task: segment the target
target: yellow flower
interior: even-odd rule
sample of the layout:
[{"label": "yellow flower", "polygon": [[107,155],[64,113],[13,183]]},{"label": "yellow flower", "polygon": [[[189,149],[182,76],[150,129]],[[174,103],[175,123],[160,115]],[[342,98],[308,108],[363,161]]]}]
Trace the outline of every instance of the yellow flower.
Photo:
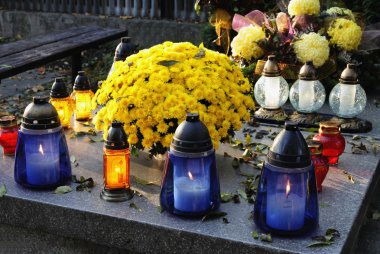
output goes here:
[{"label": "yellow flower", "polygon": [[[97,92],[93,101],[95,106],[100,105],[102,107],[94,118],[94,123],[97,129],[103,130],[106,137],[110,122],[117,120],[124,123],[124,129],[128,136],[129,143],[135,147],[155,148],[161,144],[165,149],[170,146],[176,128],[185,118],[187,113],[192,112],[199,113],[204,123],[208,128],[215,148],[217,148],[220,141],[227,138],[228,132],[231,128],[237,129],[241,127],[241,121],[250,119],[248,111],[255,107],[250,94],[249,82],[244,77],[237,65],[231,63],[226,55],[206,49],[202,46],[197,47],[189,43],[178,43],[166,42],[142,51],[127,58],[124,62],[118,63],[114,71],[102,84]],[[265,37],[264,33],[259,29],[260,33]]]},{"label": "yellow flower", "polygon": [[360,43],[362,35],[362,31],[360,27],[353,21],[342,18],[337,18],[329,28],[327,32],[330,37],[330,42],[345,50],[349,51],[357,49]]},{"label": "yellow flower", "polygon": [[240,29],[240,30],[237,36],[235,36],[231,43],[232,55],[243,58],[248,61],[253,58],[257,59],[263,55],[263,51],[258,44],[259,41],[265,39],[265,33],[262,28],[253,26],[248,26]]},{"label": "yellow flower", "polygon": [[300,61],[304,63],[307,61],[312,61],[315,67],[320,67],[325,63],[329,56],[329,45],[328,41],[325,37],[320,35],[316,33],[310,33],[308,34],[303,34],[300,39],[294,43],[294,49],[297,57]]},{"label": "yellow flower", "polygon": [[291,16],[295,16],[305,14],[311,15],[315,15],[320,13],[320,4],[319,0],[291,0],[289,3],[288,7],[288,11]]}]

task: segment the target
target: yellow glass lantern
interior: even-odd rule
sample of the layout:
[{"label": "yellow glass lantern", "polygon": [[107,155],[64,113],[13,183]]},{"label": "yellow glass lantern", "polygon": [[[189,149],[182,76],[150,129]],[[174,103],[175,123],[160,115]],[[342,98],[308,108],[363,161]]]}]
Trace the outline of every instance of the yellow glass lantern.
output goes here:
[{"label": "yellow glass lantern", "polygon": [[107,201],[113,201],[117,202],[129,200],[133,197],[133,193],[130,188],[130,156],[129,145],[127,141],[127,136],[123,128],[122,122],[113,122],[110,129],[109,129],[107,138],[105,142],[103,159],[104,167],[104,187],[101,193],[101,198]]},{"label": "yellow glass lantern", "polygon": [[59,116],[62,127],[66,128],[70,128],[71,122],[71,117],[73,113],[74,107],[74,102],[72,98],[70,97],[65,84],[62,79],[64,78],[58,77],[53,84],[51,89],[50,96],[51,97],[50,102],[55,108],[56,109]]},{"label": "yellow glass lantern", "polygon": [[91,106],[91,102],[92,98],[94,95],[90,88],[90,84],[88,79],[85,75],[84,71],[79,71],[74,84],[74,90],[71,96],[74,99],[75,103],[75,120],[82,121],[86,121],[90,119],[91,119],[92,115]]}]

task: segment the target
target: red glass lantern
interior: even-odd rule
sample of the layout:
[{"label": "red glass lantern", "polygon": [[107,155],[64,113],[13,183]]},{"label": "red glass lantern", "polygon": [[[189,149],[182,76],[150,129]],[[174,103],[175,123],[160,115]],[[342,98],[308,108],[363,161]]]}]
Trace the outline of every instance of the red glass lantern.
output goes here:
[{"label": "red glass lantern", "polygon": [[318,192],[322,192],[322,184],[327,175],[329,168],[328,161],[326,157],[322,156],[322,144],[318,141],[312,140],[308,142],[308,147],[310,151],[312,160],[314,167],[316,178],[317,188]]},{"label": "red glass lantern", "polygon": [[344,137],[340,134],[340,123],[335,121],[326,121],[320,123],[319,134],[314,135],[313,140],[319,141],[323,146],[322,153],[328,160],[329,165],[334,165],[338,164],[339,157],[343,152],[345,148],[345,141]]},{"label": "red glass lantern", "polygon": [[0,118],[0,145],[3,147],[4,155],[14,155],[18,137],[18,130],[17,121],[15,117],[13,116],[4,116]]}]

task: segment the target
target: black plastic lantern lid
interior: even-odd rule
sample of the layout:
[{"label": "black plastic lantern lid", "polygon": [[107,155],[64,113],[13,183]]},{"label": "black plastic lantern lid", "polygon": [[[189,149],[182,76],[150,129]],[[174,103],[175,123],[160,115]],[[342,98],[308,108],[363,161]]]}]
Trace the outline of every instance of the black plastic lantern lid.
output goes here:
[{"label": "black plastic lantern lid", "polygon": [[123,61],[129,56],[132,54],[133,54],[134,46],[130,41],[131,38],[129,37],[123,37],[122,36],[121,41],[116,48],[115,52],[114,61]]},{"label": "black plastic lantern lid", "polygon": [[108,131],[107,140],[106,138],[104,146],[106,149],[115,150],[120,150],[129,148],[128,137],[124,130],[123,125],[121,122],[113,121],[115,122],[112,122],[111,126]]},{"label": "black plastic lantern lid", "polygon": [[177,128],[172,141],[170,149],[180,152],[187,153],[198,153],[205,152],[209,151],[213,149],[211,138],[208,130],[206,126],[201,122],[199,118],[199,114],[195,113],[188,113],[186,116],[186,120],[181,123]]},{"label": "black plastic lantern lid", "polygon": [[76,77],[74,84],[74,90],[90,90],[90,83],[88,77],[86,76],[84,71],[78,71],[78,75]]},{"label": "black plastic lantern lid", "polygon": [[69,94],[65,83],[64,82],[62,77],[57,77],[56,79],[55,77],[55,81],[53,84],[51,89],[50,96],[52,98],[65,98],[69,96]]},{"label": "black plastic lantern lid", "polygon": [[359,82],[357,73],[355,70],[356,65],[354,64],[350,64],[349,62],[346,67],[341,74],[339,81],[343,84],[350,84],[354,85],[358,83]]},{"label": "black plastic lantern lid", "polygon": [[301,80],[305,80],[309,81],[318,80],[316,69],[314,67],[312,61],[307,61],[301,68],[299,74],[299,79]]},{"label": "black plastic lantern lid", "polygon": [[267,60],[264,66],[262,74],[264,76],[271,77],[275,77],[280,76],[281,72],[280,73],[280,69],[276,61],[276,59],[275,55],[269,55]]},{"label": "black plastic lantern lid", "polygon": [[60,122],[58,114],[55,108],[49,103],[47,97],[33,97],[33,102],[28,105],[25,109],[22,119],[21,126],[26,129],[37,130],[53,129],[60,126]]},{"label": "black plastic lantern lid", "polygon": [[298,128],[297,124],[292,122],[286,122],[285,127],[277,136],[274,141],[268,153],[268,162],[275,166],[289,168],[303,168],[309,166],[311,163],[311,159],[310,154],[307,143]]}]

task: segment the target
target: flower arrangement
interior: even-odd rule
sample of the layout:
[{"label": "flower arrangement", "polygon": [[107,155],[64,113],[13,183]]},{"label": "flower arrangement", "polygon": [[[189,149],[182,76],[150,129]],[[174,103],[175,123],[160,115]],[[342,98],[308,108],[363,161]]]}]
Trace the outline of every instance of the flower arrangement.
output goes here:
[{"label": "flower arrangement", "polygon": [[[287,8],[288,14],[284,12],[277,13],[276,18],[274,19],[260,11],[253,11],[244,16],[237,14],[236,13],[232,22],[232,27],[238,34],[233,40],[231,45],[233,56],[250,63],[270,54],[276,54],[280,62],[292,64],[302,64],[309,60],[313,62],[316,67],[320,67],[327,63],[329,59],[334,59],[342,51],[353,51],[357,49],[361,39],[362,31],[360,26],[355,23],[355,19],[353,14],[350,10],[337,7],[333,7],[321,13],[319,0],[291,0]],[[246,40],[238,40],[234,41],[236,37],[245,36],[239,33],[246,34],[245,28],[252,26],[260,29],[265,33],[266,37],[261,39],[258,37],[253,43]],[[237,49],[247,47],[247,43],[252,45],[253,49],[259,46],[262,50],[263,54],[242,54],[245,52]]]},{"label": "flower arrangement", "polygon": [[107,128],[112,121],[116,120],[124,123],[124,128],[129,137],[128,141],[133,147],[138,149],[149,148],[151,154],[164,153],[170,144],[176,128],[185,118],[187,112],[198,112],[202,121],[208,128],[215,148],[219,146],[219,141],[225,140],[242,126],[242,120],[249,120],[249,109],[255,107],[250,93],[251,87],[248,81],[241,72],[238,66],[225,55],[205,48],[201,44],[198,48],[190,43],[181,43],[165,42],[130,56],[123,62],[116,64],[115,69],[109,77],[103,83],[93,99],[93,106],[103,105],[94,118],[95,128],[105,131],[103,135],[107,135]]}]

